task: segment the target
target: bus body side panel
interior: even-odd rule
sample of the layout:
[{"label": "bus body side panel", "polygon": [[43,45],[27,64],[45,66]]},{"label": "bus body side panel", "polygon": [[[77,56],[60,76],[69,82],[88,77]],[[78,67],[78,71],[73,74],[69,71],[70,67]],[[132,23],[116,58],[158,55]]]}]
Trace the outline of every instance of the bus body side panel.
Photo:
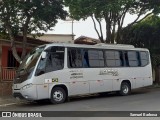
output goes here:
[{"label": "bus body side panel", "polygon": [[89,82],[90,93],[96,93],[101,92],[112,91],[112,80],[107,78],[105,74],[100,74],[103,72],[100,72],[105,70],[105,67],[104,69],[100,68],[84,68],[84,76],[85,80]]},{"label": "bus body side panel", "polygon": [[120,86],[122,81],[125,80],[129,80],[131,84],[131,89],[139,88],[142,87],[152,85],[153,80],[152,79],[152,75],[151,66],[149,63],[149,65],[142,67],[132,67],[120,68],[116,69],[118,68],[112,68],[113,71],[117,71],[118,69],[118,76],[113,76],[113,91],[120,90]]},{"label": "bus body side panel", "polygon": [[69,78],[68,83],[69,81],[68,85],[69,83],[69,88],[68,95],[71,96],[75,95],[88,94],[89,92],[89,83],[85,78],[85,70],[82,68],[83,69],[79,68],[74,68],[72,69],[68,69],[67,72],[67,78]]},{"label": "bus body side panel", "polygon": [[39,76],[34,76],[33,85],[34,83],[37,87],[37,92],[36,90],[38,98],[39,99],[48,99],[49,97],[49,88],[48,83],[45,82],[46,76],[46,74],[43,74]]}]

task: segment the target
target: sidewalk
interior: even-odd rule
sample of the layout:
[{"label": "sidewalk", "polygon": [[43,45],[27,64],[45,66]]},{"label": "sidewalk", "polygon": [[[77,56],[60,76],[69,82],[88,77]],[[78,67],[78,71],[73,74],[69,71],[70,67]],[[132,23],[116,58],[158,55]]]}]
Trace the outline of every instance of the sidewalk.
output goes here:
[{"label": "sidewalk", "polygon": [[10,105],[17,104],[21,102],[19,101],[15,98],[12,96],[0,96],[0,107]]}]

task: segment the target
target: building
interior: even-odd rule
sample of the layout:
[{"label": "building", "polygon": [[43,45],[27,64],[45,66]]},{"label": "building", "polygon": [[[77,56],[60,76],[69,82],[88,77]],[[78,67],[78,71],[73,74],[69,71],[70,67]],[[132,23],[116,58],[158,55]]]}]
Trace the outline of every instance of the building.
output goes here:
[{"label": "building", "polygon": [[68,34],[45,34],[42,36],[36,38],[39,39],[43,41],[51,42],[58,43],[74,43],[74,36],[76,35]]},{"label": "building", "polygon": [[[19,64],[15,59],[12,54],[11,47],[11,45],[10,40],[4,39],[0,39],[0,96],[2,95],[6,95],[11,94],[11,89],[12,83],[16,72],[16,68],[20,65]],[[39,37],[36,39],[29,37],[27,39],[27,51],[29,51],[33,48],[40,45],[45,44],[57,42],[62,42],[71,43],[73,42],[72,37],[72,35],[58,34],[46,34],[46,35]],[[21,42],[23,38],[22,36],[18,36],[17,38],[16,36],[16,46],[18,54],[21,54],[22,52],[22,46]]]}]

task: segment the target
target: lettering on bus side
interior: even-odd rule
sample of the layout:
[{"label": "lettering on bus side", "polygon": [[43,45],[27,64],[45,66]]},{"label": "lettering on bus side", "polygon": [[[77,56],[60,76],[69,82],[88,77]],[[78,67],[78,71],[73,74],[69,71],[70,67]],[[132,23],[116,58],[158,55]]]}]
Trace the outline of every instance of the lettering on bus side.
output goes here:
[{"label": "lettering on bus side", "polygon": [[100,75],[107,75],[118,76],[119,75],[117,70],[100,70],[99,76]]},{"label": "lettering on bus side", "polygon": [[74,70],[70,71],[71,75],[70,73],[70,79],[74,79],[83,78],[83,71],[79,70]]}]

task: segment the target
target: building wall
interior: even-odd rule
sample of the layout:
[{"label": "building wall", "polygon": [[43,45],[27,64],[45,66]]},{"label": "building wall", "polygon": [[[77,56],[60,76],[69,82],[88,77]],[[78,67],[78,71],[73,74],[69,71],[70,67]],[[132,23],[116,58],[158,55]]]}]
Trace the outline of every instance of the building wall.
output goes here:
[{"label": "building wall", "polygon": [[[7,80],[9,79],[3,80],[2,79],[2,70],[4,67],[8,67],[8,51],[11,50],[10,44],[0,44],[0,96],[4,96],[11,95],[12,93],[12,84],[13,80]],[[17,52],[21,52],[22,50],[22,48],[17,48]],[[19,45],[18,47],[20,47]]]},{"label": "building wall", "polygon": [[2,59],[1,57],[2,61],[2,67],[7,67],[7,63],[8,55],[8,47],[4,46],[2,46]]},{"label": "building wall", "polygon": [[50,42],[61,43],[73,43],[75,42],[71,39],[73,39],[72,36],[73,35],[69,35],[57,34],[46,34],[40,37],[37,37],[37,39],[38,39]]},{"label": "building wall", "polygon": [[[12,49],[8,46],[2,46],[2,54],[1,63],[2,65],[0,66],[4,67],[8,67],[8,51]],[[22,48],[17,48],[17,52],[21,52],[22,50]],[[27,51],[28,51],[28,50],[27,49]]]},{"label": "building wall", "polygon": [[0,96],[7,96],[12,94],[12,81],[7,82],[1,81],[1,80],[2,75],[1,77],[2,67],[7,67],[7,59],[8,55],[7,57],[8,53],[8,47],[1,46],[3,45],[1,43],[0,46]]}]

